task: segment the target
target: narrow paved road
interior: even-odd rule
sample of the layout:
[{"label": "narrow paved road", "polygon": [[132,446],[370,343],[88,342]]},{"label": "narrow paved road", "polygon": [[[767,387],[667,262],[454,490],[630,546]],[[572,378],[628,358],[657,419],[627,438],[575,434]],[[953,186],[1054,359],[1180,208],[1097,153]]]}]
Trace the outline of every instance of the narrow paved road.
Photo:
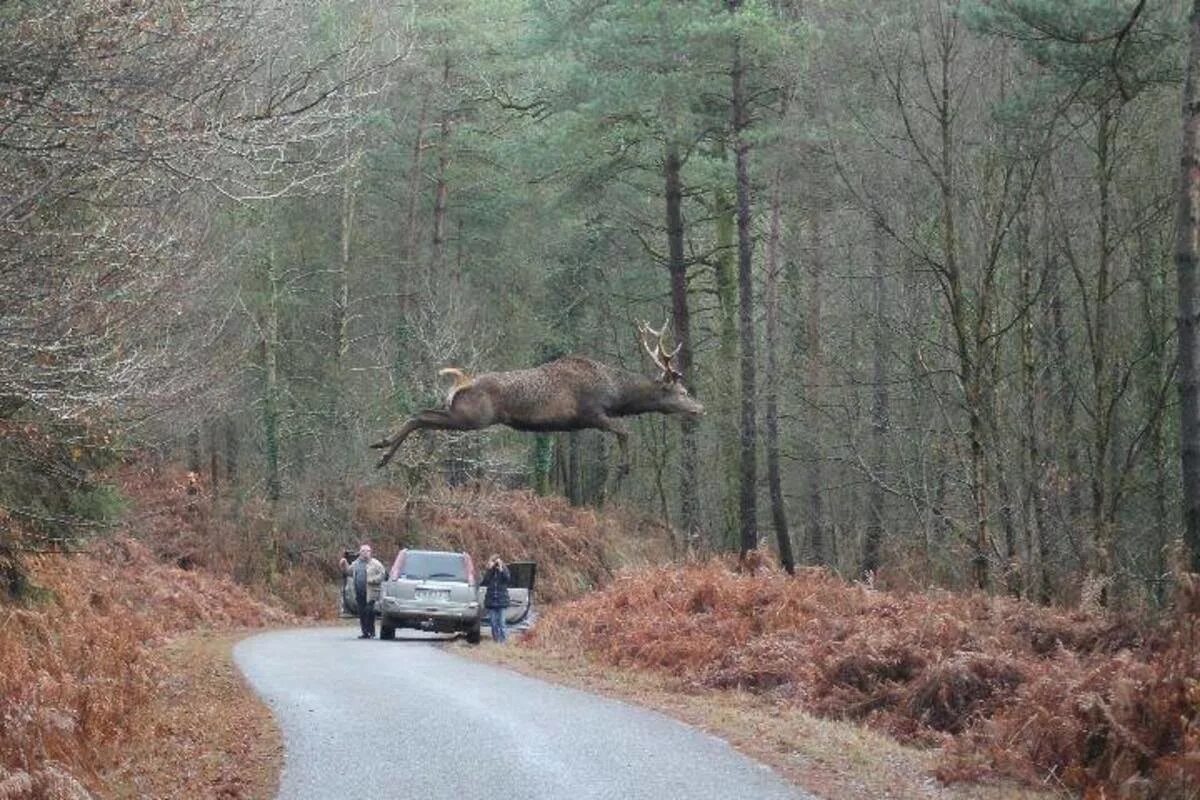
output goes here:
[{"label": "narrow paved road", "polygon": [[538,800],[755,798],[807,798],[766,768],[743,757],[722,741],[658,714],[458,657],[430,639],[385,641],[356,639],[353,627],[268,632],[240,642],[234,658],[257,692],[269,703],[281,725],[287,748],[279,798],[301,800],[418,798],[425,800],[491,798]]}]

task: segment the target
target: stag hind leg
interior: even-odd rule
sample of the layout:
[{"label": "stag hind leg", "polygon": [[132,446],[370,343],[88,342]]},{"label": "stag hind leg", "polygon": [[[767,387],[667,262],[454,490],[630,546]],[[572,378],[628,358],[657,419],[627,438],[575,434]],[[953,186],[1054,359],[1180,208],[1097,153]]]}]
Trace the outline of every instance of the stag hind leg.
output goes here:
[{"label": "stag hind leg", "polygon": [[391,461],[401,445],[413,432],[423,429],[456,430],[470,430],[478,426],[448,411],[433,409],[427,409],[408,419],[395,434],[369,446],[375,449],[389,448],[376,465],[377,469],[383,467]]}]

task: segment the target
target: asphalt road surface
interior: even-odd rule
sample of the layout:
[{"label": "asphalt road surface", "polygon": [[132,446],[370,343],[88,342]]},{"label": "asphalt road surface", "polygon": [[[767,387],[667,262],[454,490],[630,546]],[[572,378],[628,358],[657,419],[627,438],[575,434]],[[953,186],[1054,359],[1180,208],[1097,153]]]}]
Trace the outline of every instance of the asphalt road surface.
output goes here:
[{"label": "asphalt road surface", "polygon": [[419,635],[390,642],[356,639],[356,627],[277,631],[245,639],[235,648],[235,660],[256,691],[268,702],[283,730],[286,752],[279,797],[290,800],[419,798],[423,800],[494,800],[590,800],[594,798],[672,800],[809,798],[765,767],[740,755],[723,741],[651,711],[550,684],[456,656],[433,639]]}]

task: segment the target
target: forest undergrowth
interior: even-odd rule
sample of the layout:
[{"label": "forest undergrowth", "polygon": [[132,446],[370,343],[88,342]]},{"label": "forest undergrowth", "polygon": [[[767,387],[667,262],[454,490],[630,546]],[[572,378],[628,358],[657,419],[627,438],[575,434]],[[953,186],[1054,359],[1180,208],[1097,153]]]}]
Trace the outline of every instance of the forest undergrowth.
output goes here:
[{"label": "forest undergrowth", "polygon": [[653,517],[616,508],[602,510],[572,506],[566,499],[525,490],[505,490],[479,484],[459,487],[436,486],[417,494],[392,485],[345,487],[344,527],[315,524],[312,519],[295,518],[295,501],[282,508],[274,525],[268,505],[257,497],[236,502],[225,496],[215,502],[205,477],[177,465],[145,460],[128,465],[116,474],[120,490],[133,506],[124,523],[125,530],[147,543],[163,561],[233,577],[237,582],[281,599],[290,611],[305,618],[328,618],[336,612],[337,563],[344,549],[356,549],[360,542],[371,542],[376,556],[389,565],[400,547],[467,551],[479,565],[493,552],[511,561],[529,560],[538,563],[538,599],[549,604],[577,597],[608,582],[619,568],[664,563],[671,558],[671,532]]},{"label": "forest undergrowth", "polygon": [[670,531],[653,518],[615,508],[599,511],[593,508],[572,506],[563,496],[540,496],[529,490],[501,490],[484,487],[437,489],[417,499],[390,487],[373,487],[360,490],[356,503],[355,530],[382,543],[389,554],[400,546],[470,552],[476,564],[483,564],[489,555],[496,552],[509,561],[534,561],[538,564],[537,595],[539,602],[551,604],[572,599],[608,583],[620,568],[666,563],[671,557]]},{"label": "forest undergrowth", "polygon": [[939,778],[948,781],[1012,777],[1032,784],[1082,792],[1085,797],[1200,798],[1200,585],[1192,579],[1179,586],[1175,611],[1157,622],[1093,612],[1047,608],[1009,598],[938,591],[887,591],[845,581],[821,569],[806,569],[793,578],[773,569],[742,575],[720,560],[680,567],[650,568],[621,575],[602,590],[549,610],[522,645],[559,654],[579,653],[605,664],[643,669],[674,677],[679,689],[723,689],[743,691],[830,718],[860,722],[911,744],[941,748]]},{"label": "forest undergrowth", "polygon": [[98,542],[75,554],[39,554],[26,559],[35,595],[24,602],[0,605],[0,797],[4,799],[85,798],[102,782],[100,773],[122,767],[122,752],[154,733],[156,720],[146,716],[154,698],[173,680],[158,649],[169,636],[198,629],[227,630],[293,623],[296,617],[227,578],[162,563],[145,544],[124,535]]}]

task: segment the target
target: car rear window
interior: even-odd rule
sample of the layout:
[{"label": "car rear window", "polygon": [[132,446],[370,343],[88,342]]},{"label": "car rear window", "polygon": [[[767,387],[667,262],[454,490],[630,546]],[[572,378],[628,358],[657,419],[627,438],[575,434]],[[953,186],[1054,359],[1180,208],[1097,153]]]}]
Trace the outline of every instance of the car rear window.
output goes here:
[{"label": "car rear window", "polygon": [[430,552],[407,551],[398,577],[412,579],[432,579],[467,582],[466,560],[462,554]]}]

